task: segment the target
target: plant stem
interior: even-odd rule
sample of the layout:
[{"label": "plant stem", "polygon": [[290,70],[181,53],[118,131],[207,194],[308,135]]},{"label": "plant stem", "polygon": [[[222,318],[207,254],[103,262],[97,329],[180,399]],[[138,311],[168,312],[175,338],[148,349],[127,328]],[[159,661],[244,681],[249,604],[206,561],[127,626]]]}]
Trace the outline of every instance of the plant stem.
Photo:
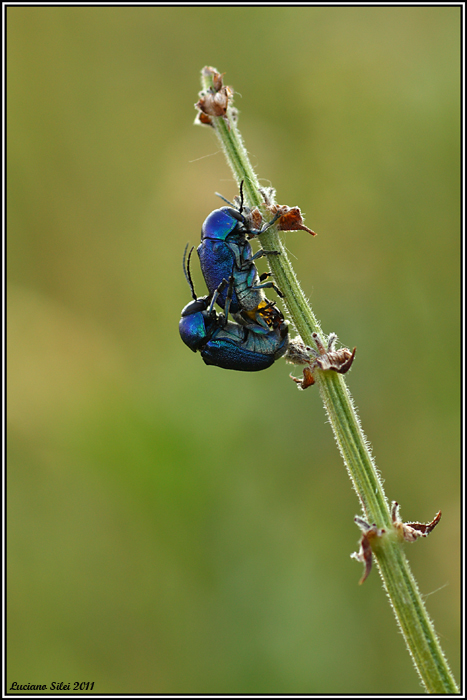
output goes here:
[{"label": "plant stem", "polygon": [[[344,378],[336,372],[317,369],[314,374],[338,446],[367,521],[386,532],[372,544],[373,551],[383,583],[416,669],[428,693],[455,694],[459,691],[441,648],[432,623],[429,617],[393,524],[388,502]],[[315,345],[311,333],[316,332],[324,343],[326,338],[299,284],[277,230],[273,226],[260,236],[260,243],[266,250],[279,250],[281,255],[268,257],[275,281],[284,294],[284,303],[304,343],[309,346]],[[227,111],[228,122],[219,116],[210,118],[238,185],[242,180],[245,199],[250,207],[256,206],[265,213],[264,203],[256,175],[253,170],[236,123],[236,118],[229,107]],[[202,86],[204,93],[213,86],[212,71],[202,69]]]}]

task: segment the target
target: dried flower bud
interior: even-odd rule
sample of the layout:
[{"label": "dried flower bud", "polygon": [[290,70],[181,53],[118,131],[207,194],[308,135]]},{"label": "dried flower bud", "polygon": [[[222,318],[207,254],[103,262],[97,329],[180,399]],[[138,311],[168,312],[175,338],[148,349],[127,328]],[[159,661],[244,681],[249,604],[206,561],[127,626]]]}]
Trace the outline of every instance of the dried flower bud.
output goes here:
[{"label": "dried flower bud", "polygon": [[364,564],[364,572],[362,577],[359,582],[359,586],[367,579],[371,571],[372,565],[373,555],[371,543],[380,538],[385,534],[385,530],[377,528],[376,524],[370,525],[360,517],[356,516],[354,520],[361,530],[362,534],[360,541],[360,547],[359,552],[355,552],[350,555],[351,557]]},{"label": "dried flower bud", "polygon": [[206,125],[213,127],[212,118],[207,115],[200,111],[199,111],[195,119],[195,123],[197,124]]},{"label": "dried flower bud", "polygon": [[253,228],[257,230],[261,230],[263,218],[261,213],[257,207],[254,207],[249,213],[249,217],[251,225],[251,228]]},{"label": "dried flower bud", "polygon": [[399,505],[395,500],[392,504],[391,513],[394,526],[406,542],[413,542],[422,537],[427,537],[437,525],[441,518],[441,510],[437,513],[431,522],[424,524],[425,523],[413,522],[405,523],[400,519],[399,512]]},{"label": "dried flower bud", "polygon": [[318,349],[318,352],[300,343],[298,339],[293,340],[286,356],[286,360],[294,364],[304,364],[309,365],[303,369],[303,379],[296,378],[290,375],[293,380],[297,383],[299,389],[305,389],[315,383],[313,373],[316,368],[324,371],[331,370],[344,374],[349,370],[353,362],[356,351],[355,347],[352,352],[347,348],[334,349],[337,338],[336,333],[331,333],[328,338],[327,349],[322,343],[317,333],[313,333],[312,335]]},{"label": "dried flower bud", "polygon": [[316,233],[304,225],[303,218],[299,207],[295,207],[291,208],[285,205],[281,206],[277,205],[270,206],[271,213],[275,214],[279,210],[281,215],[277,223],[277,229],[287,231],[300,230],[304,230],[308,232],[313,236],[317,235]]},{"label": "dried flower bud", "polygon": [[[202,69],[203,74],[212,77],[213,85],[207,90],[199,93],[200,100],[195,104],[195,108],[206,117],[198,116],[198,123],[214,126],[210,117],[222,117],[230,128],[229,121],[227,117],[227,109],[229,105],[229,100],[232,101],[234,92],[232,88],[228,86],[223,86],[223,74],[218,73],[215,68],[208,66]],[[235,120],[237,115],[235,112]]]},{"label": "dried flower bud", "polygon": [[[385,533],[385,529],[378,529],[375,524],[370,526],[367,522],[360,517],[356,516],[354,520],[360,528],[362,532],[359,552],[351,554],[351,557],[364,564],[364,573],[359,583],[362,584],[366,579],[371,571],[373,554],[372,548],[376,543],[376,538],[380,538]],[[416,522],[408,523],[403,523],[399,516],[399,504],[394,501],[391,508],[391,514],[393,525],[401,540],[409,542],[413,542],[420,537],[427,537],[440,521],[441,517],[441,511],[439,511],[431,522],[426,524]]]}]

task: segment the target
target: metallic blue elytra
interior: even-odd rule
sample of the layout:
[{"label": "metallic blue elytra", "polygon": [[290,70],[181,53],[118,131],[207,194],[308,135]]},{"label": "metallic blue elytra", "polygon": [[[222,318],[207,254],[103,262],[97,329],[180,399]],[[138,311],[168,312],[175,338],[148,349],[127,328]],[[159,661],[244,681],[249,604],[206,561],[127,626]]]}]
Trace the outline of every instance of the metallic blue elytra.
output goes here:
[{"label": "metallic blue elytra", "polygon": [[[281,254],[277,251],[259,251],[253,255],[251,247],[247,239],[260,235],[279,218],[279,213],[259,230],[252,229],[243,213],[243,187],[240,188],[240,206],[237,210],[233,205],[215,210],[209,214],[202,227],[201,242],[197,250],[203,275],[210,294],[218,290],[223,280],[228,280],[233,276],[233,289],[230,302],[230,313],[235,314],[244,313],[266,329],[268,325],[261,311],[267,301],[263,292],[264,288],[274,288],[278,294],[283,296],[273,282],[262,282],[254,262],[262,256]],[[224,287],[217,297],[217,303],[225,310],[228,290]]]},{"label": "metallic blue elytra", "polygon": [[[274,328],[265,328],[261,325],[250,323],[246,325],[226,320],[223,314],[218,314],[213,308],[219,294],[222,293],[227,283],[224,280],[215,292],[204,297],[197,298],[195,292],[189,269],[189,265],[192,249],[188,258],[188,265],[184,270],[192,291],[193,301],[186,305],[182,311],[179,327],[180,336],[185,344],[194,352],[199,351],[206,364],[239,371],[257,371],[268,368],[288,350],[288,323],[282,318],[282,323],[276,323]],[[226,298],[228,307],[234,281],[230,277],[230,283]]]}]

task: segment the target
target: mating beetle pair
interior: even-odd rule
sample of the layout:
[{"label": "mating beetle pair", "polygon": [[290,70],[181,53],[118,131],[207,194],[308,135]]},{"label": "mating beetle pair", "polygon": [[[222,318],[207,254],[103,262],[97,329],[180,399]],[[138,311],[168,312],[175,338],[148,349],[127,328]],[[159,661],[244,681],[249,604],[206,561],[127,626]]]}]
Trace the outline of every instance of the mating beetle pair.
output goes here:
[{"label": "mating beetle pair", "polygon": [[[263,255],[279,254],[275,251],[260,251],[254,255],[247,239],[261,234],[279,218],[279,213],[267,224],[259,229],[252,228],[243,213],[243,182],[240,189],[240,204],[238,208],[230,202],[219,195],[229,206],[213,211],[207,218],[202,226],[201,243],[197,250],[209,294],[200,298],[196,297],[190,271],[191,249],[186,266],[186,250],[183,264],[184,272],[192,293],[193,301],[183,309],[179,329],[183,341],[195,352],[199,350],[206,364],[213,364],[223,368],[244,371],[257,371],[270,366],[288,350],[288,323],[274,304],[266,299],[263,289],[274,288],[281,297],[282,295],[273,282],[263,282],[267,275],[260,277],[254,263]],[[216,302],[224,311],[223,315],[215,313],[214,306]],[[229,322],[229,312],[234,320]]]},{"label": "mating beetle pair", "polygon": [[[277,206],[273,201],[273,190],[263,192],[266,205],[276,213],[270,222],[256,230],[250,224],[257,215],[243,207],[243,183],[242,182],[238,208],[219,194],[229,206],[215,210],[206,219],[202,227],[201,242],[197,250],[202,270],[209,292],[207,296],[197,298],[190,272],[191,249],[186,265],[186,248],[183,260],[184,273],[190,287],[193,299],[182,311],[179,329],[182,340],[194,353],[199,350],[205,363],[240,371],[259,371],[272,365],[279,358],[285,354],[288,362],[305,365],[303,380],[292,377],[302,390],[315,383],[314,369],[333,370],[342,374],[346,373],[352,364],[356,351],[343,348],[336,351],[334,346],[337,336],[330,333],[327,350],[316,333],[312,334],[319,352],[304,345],[299,337],[289,341],[289,327],[282,314],[264,295],[264,288],[272,288],[282,297],[280,290],[271,282],[263,282],[268,275],[259,276],[254,262],[262,256],[280,254],[275,251],[260,251],[253,255],[248,239],[259,236],[280,218],[278,227],[282,230],[305,230],[314,235],[303,223],[299,207]],[[215,302],[225,311],[219,315],[214,308]],[[229,312],[234,320],[228,321]]]},{"label": "mating beetle pair", "polygon": [[[222,368],[243,371],[258,371],[269,367],[288,350],[288,322],[284,321],[281,313],[276,310],[277,317],[273,328],[253,323],[238,323],[227,320],[228,309],[231,305],[235,280],[234,275],[230,275],[228,284],[224,278],[214,291],[205,297],[196,298],[190,271],[190,260],[193,249],[192,247],[185,266],[186,248],[183,263],[184,272],[192,293],[193,300],[182,311],[182,315],[179,325],[179,331],[182,339],[193,352],[199,350],[205,363],[218,366]],[[223,294],[224,300],[225,316],[216,312],[213,306]],[[223,292],[228,285],[228,291]],[[279,315],[282,320],[278,321]]]}]

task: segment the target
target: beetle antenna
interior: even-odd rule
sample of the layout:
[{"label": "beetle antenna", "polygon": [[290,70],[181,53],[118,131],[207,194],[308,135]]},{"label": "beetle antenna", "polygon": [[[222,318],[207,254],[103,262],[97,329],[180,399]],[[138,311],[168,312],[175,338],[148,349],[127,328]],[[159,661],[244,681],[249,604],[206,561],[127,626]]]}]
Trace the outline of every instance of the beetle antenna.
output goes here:
[{"label": "beetle antenna", "polygon": [[187,281],[190,287],[193,299],[197,302],[197,297],[194,288],[193,280],[192,280],[190,268],[190,261],[192,253],[194,249],[193,245],[188,255],[188,260],[187,257],[187,251],[189,244],[188,242],[184,250],[183,261],[183,270]]},{"label": "beetle antenna", "polygon": [[217,196],[232,207],[238,210],[241,215],[242,213],[244,204],[243,187],[244,181],[242,180],[240,184],[240,207],[238,207],[234,204],[225,198],[224,196],[217,192],[215,192],[216,196]]},{"label": "beetle antenna", "polygon": [[244,202],[243,190],[244,180],[242,180],[240,184],[240,204],[239,213],[242,214]]},{"label": "beetle antenna", "polygon": [[223,200],[225,202],[231,206],[232,208],[236,208],[234,204],[225,198],[224,196],[217,192],[215,192],[216,196],[217,196]]}]

